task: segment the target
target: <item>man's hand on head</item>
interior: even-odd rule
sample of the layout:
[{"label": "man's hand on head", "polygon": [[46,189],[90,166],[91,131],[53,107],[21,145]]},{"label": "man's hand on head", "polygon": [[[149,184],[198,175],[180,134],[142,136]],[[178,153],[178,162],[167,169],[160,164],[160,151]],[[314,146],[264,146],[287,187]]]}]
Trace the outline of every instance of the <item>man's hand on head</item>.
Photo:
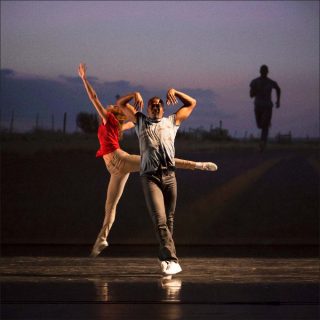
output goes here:
[{"label": "man's hand on head", "polygon": [[178,103],[178,102],[175,95],[176,94],[176,90],[172,88],[168,90],[166,100],[167,105],[173,104],[173,105]]},{"label": "man's hand on head", "polygon": [[141,95],[139,92],[135,92],[134,97],[134,106],[136,110],[136,111],[140,111],[142,110],[144,105],[142,96]]}]

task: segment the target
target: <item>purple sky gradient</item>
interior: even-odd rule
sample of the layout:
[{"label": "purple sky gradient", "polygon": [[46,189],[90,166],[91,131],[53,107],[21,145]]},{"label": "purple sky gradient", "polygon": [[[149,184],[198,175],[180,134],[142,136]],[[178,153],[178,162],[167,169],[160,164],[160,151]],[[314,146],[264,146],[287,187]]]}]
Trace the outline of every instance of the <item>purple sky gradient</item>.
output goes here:
[{"label": "purple sky gradient", "polygon": [[[95,2],[77,1],[1,1],[1,68],[13,69],[19,73],[57,79],[58,75],[75,76],[78,62],[87,62],[89,75],[98,77],[102,81],[112,81],[125,80],[134,85],[140,85],[151,90],[165,89],[169,87],[212,90],[217,94],[216,103],[218,108],[233,117],[226,117],[224,123],[231,133],[251,128],[254,133],[253,103],[248,94],[250,81],[257,76],[260,64],[268,64],[270,71],[269,77],[278,82],[283,92],[282,107],[274,112],[272,134],[291,130],[295,136],[318,136],[319,129],[319,1],[174,1],[170,2],[142,1],[99,1]],[[212,121],[217,124],[219,119]]]}]

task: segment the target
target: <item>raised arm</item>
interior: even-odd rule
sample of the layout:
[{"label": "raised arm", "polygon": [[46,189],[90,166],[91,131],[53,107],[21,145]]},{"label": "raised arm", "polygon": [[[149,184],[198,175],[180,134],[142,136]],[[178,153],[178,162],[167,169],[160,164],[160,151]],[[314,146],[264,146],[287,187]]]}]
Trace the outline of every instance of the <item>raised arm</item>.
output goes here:
[{"label": "raised arm", "polygon": [[[122,110],[128,119],[128,120],[134,122],[132,123],[136,123],[136,118],[135,114],[136,114],[138,110],[143,108],[143,101],[142,97],[139,92],[134,92],[126,95],[122,97],[117,100],[117,104]],[[134,99],[134,106],[128,103],[133,99]]]},{"label": "raised arm", "polygon": [[79,66],[78,71],[78,73],[82,80],[90,100],[93,104],[99,115],[103,120],[105,123],[106,119],[106,115],[105,110],[98,98],[96,93],[95,91],[88,81],[86,75],[86,68],[85,64],[81,63]]},{"label": "raised arm", "polygon": [[183,105],[176,113],[176,125],[179,125],[190,116],[192,112],[196,106],[196,100],[193,98],[182,92],[180,92],[172,88],[168,90],[167,95],[167,105],[173,104],[177,104],[178,103],[177,98],[181,100],[183,104]]}]

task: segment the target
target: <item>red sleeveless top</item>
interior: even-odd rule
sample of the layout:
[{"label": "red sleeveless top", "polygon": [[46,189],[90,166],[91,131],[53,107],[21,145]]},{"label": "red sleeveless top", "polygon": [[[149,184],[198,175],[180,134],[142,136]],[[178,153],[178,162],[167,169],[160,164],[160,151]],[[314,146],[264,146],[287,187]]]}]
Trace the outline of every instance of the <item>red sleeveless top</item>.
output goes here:
[{"label": "red sleeveless top", "polygon": [[106,154],[110,153],[120,148],[119,141],[119,123],[115,116],[110,112],[108,112],[106,122],[106,124],[101,124],[98,129],[98,138],[100,145],[100,147],[96,154],[96,157],[101,157]]}]

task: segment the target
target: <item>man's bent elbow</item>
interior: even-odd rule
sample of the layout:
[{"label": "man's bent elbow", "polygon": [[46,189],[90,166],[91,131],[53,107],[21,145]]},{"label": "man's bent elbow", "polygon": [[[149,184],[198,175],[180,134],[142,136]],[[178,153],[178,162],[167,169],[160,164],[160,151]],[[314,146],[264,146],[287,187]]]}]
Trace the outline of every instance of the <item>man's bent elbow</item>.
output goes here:
[{"label": "man's bent elbow", "polygon": [[197,103],[197,100],[193,98],[191,100],[191,105],[193,108],[196,107]]},{"label": "man's bent elbow", "polygon": [[119,108],[123,109],[125,106],[121,101],[122,100],[118,100],[117,99],[116,104]]}]

